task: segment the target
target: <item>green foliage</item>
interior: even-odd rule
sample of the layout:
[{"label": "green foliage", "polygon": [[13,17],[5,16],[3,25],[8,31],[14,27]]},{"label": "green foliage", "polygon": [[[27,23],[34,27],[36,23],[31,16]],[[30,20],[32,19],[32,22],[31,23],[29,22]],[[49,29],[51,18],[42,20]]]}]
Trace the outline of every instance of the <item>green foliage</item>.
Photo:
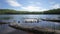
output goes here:
[{"label": "green foliage", "polygon": [[42,12],[39,12],[35,11],[37,12],[33,12],[23,11],[19,11],[8,9],[0,9],[0,14],[60,14],[60,8],[56,9],[54,9]]},{"label": "green foliage", "polygon": [[54,9],[42,12],[45,14],[60,14],[60,8],[56,9]]},{"label": "green foliage", "polygon": [[42,12],[33,12],[23,11],[19,11],[7,9],[0,9],[0,14],[40,14]]}]

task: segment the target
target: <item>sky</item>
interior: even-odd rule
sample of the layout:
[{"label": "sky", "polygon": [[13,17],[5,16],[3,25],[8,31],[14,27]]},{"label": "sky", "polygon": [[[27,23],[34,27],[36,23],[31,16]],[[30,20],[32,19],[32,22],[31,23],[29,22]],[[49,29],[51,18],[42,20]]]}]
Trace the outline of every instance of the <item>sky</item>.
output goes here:
[{"label": "sky", "polygon": [[0,0],[0,9],[11,9],[23,11],[46,11],[47,10],[60,8],[60,0]]}]

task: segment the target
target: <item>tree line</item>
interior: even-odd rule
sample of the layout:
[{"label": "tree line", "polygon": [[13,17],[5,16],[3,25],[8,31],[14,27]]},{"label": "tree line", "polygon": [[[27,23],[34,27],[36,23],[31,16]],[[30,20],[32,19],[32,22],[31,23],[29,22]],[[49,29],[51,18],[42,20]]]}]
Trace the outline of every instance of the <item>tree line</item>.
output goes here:
[{"label": "tree line", "polygon": [[56,9],[54,9],[45,11],[41,12],[43,11],[37,12],[38,11],[33,12],[25,11],[20,11],[8,9],[0,9],[0,14],[60,14],[60,8]]}]

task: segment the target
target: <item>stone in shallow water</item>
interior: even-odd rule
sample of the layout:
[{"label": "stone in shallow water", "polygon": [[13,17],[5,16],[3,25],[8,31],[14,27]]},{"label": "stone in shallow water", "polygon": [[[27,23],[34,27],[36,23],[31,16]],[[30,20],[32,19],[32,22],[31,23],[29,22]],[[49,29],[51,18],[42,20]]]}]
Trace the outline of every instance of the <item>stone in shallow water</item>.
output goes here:
[{"label": "stone in shallow water", "polygon": [[24,23],[36,23],[40,20],[36,19],[32,19],[34,18],[30,19],[24,19]]}]

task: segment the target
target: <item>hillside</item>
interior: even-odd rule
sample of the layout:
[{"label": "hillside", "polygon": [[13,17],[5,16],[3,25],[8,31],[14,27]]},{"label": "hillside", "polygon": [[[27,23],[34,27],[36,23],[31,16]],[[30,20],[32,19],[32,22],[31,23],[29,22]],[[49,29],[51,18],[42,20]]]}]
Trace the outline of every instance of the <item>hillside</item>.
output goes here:
[{"label": "hillside", "polygon": [[0,14],[41,14],[41,12],[33,12],[23,11],[19,11],[8,9],[0,9]]},{"label": "hillside", "polygon": [[0,14],[60,14],[60,8],[58,9],[54,9],[46,11],[40,12],[33,12],[23,11],[19,11],[8,9],[0,9]]},{"label": "hillside", "polygon": [[28,11],[19,11],[8,9],[0,9],[0,14],[19,14],[27,12]]},{"label": "hillside", "polygon": [[54,9],[42,12],[45,14],[60,14],[60,8],[56,9]]}]

